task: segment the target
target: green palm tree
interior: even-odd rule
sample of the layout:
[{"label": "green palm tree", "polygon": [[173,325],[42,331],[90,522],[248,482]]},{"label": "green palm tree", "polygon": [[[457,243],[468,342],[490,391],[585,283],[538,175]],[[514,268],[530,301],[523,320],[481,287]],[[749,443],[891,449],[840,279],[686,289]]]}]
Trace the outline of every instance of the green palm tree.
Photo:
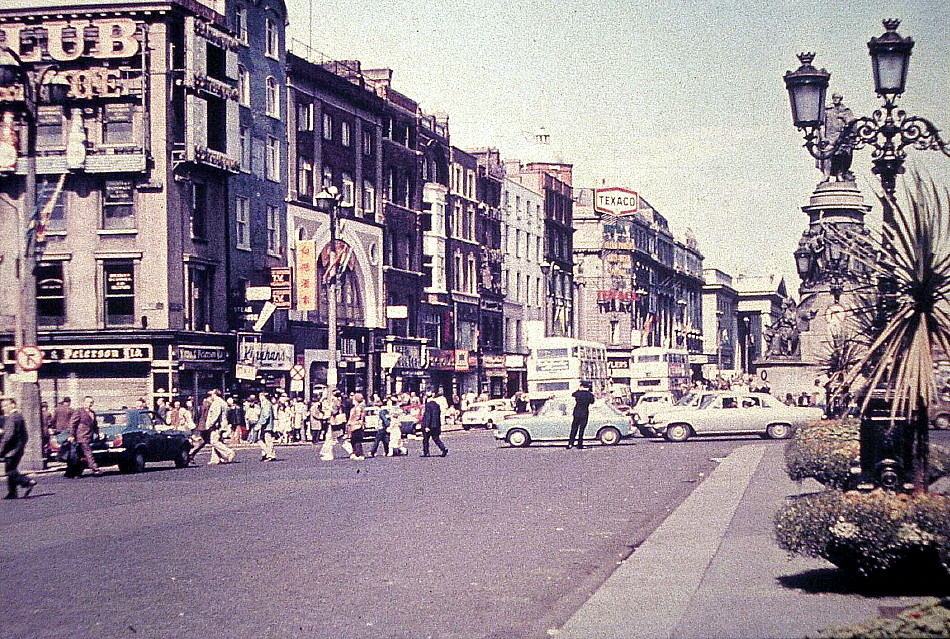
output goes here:
[{"label": "green palm tree", "polygon": [[884,258],[881,262],[879,277],[887,278],[893,292],[882,300],[886,313],[873,330],[867,351],[850,371],[847,382],[853,387],[862,378],[865,382],[862,412],[867,410],[872,389],[882,389],[891,405],[891,429],[899,418],[909,418],[913,442],[913,472],[915,491],[926,491],[928,484],[929,420],[928,408],[935,393],[935,362],[938,356],[950,354],[950,231],[947,208],[950,194],[946,189],[941,192],[932,181],[914,173],[906,185],[906,208],[893,199],[882,197],[882,204],[894,211],[894,222],[885,231]]}]

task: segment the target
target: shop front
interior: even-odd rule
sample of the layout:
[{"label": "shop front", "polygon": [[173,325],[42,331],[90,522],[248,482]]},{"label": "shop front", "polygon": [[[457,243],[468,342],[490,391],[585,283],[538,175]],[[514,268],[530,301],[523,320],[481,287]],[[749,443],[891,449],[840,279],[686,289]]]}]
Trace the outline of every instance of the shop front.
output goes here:
[{"label": "shop front", "polygon": [[294,344],[261,342],[247,340],[239,344],[238,357],[235,372],[237,393],[242,397],[261,392],[282,393],[289,391],[289,373],[295,362]]},{"label": "shop front", "polygon": [[[385,377],[383,386],[386,393],[414,392],[420,395],[431,387],[431,377],[426,368],[427,353],[421,341],[410,338],[401,338],[387,335],[385,350],[380,356],[381,370]],[[393,366],[387,367],[387,363]]]},{"label": "shop front", "polygon": [[513,397],[518,391],[527,392],[527,380],[526,357],[522,354],[509,354],[504,356],[506,375],[506,397]]},{"label": "shop front", "polygon": [[485,382],[486,390],[490,398],[500,398],[505,396],[507,372],[504,355],[483,354],[481,357],[481,367]]},{"label": "shop front", "polygon": [[174,383],[165,399],[171,400],[192,397],[199,403],[211,389],[219,389],[226,393],[230,391],[227,383],[228,359],[228,353],[224,346],[210,345],[184,344],[173,346],[171,362]]}]

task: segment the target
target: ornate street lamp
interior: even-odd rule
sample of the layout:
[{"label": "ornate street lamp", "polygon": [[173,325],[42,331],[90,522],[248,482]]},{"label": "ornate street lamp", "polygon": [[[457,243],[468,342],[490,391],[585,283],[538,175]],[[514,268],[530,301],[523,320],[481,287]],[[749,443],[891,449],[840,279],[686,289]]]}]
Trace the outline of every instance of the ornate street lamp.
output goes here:
[{"label": "ornate street lamp", "polygon": [[[327,383],[328,391],[332,394],[337,388],[338,380],[337,315],[337,281],[336,264],[332,263],[327,266],[333,269],[327,281],[328,315],[328,340],[329,358],[327,374]],[[331,252],[335,252],[337,248],[336,244],[338,208],[341,197],[336,187],[330,185],[316,195],[315,202],[317,210],[329,216],[330,238],[329,246]]]},{"label": "ornate street lamp", "polygon": [[869,53],[872,59],[872,67],[876,92],[879,96],[900,95],[904,92],[911,53],[914,43],[911,38],[903,38],[895,31],[901,22],[896,19],[887,19],[882,22],[886,30],[885,34],[877,38],[872,38],[868,43]]},{"label": "ornate street lamp", "polygon": [[[18,350],[25,346],[35,346],[38,342],[36,291],[36,246],[38,239],[34,218],[36,214],[36,147],[38,111],[40,104],[64,105],[68,98],[69,86],[63,82],[46,82],[47,76],[57,70],[54,64],[38,68],[28,68],[15,51],[6,46],[0,46],[0,50],[8,59],[0,65],[0,88],[22,87],[22,105],[19,112],[26,125],[26,142],[24,158],[26,165],[23,205],[17,224],[17,270],[19,282],[18,307],[15,316],[14,347]],[[24,381],[28,374],[17,365],[16,371],[19,377],[18,405],[33,436],[29,437],[24,455],[24,469],[37,470],[43,468],[42,445],[42,422],[40,410],[40,394],[38,381]]]},{"label": "ornate street lamp", "polygon": [[814,267],[814,256],[812,251],[804,247],[799,247],[794,253],[796,263],[796,267],[799,275],[802,280],[807,282],[811,278]]}]

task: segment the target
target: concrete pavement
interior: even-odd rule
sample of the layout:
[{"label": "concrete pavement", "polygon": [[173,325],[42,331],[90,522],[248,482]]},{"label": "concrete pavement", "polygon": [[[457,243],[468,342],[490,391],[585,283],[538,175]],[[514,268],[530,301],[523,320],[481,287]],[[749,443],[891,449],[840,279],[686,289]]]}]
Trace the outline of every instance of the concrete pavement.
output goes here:
[{"label": "concrete pavement", "polygon": [[825,628],[852,624],[886,612],[932,599],[926,596],[890,596],[863,591],[861,583],[851,580],[826,561],[795,557],[791,559],[777,546],[772,533],[772,518],[786,496],[819,490],[822,486],[810,480],[798,486],[784,472],[783,446],[764,442],[742,446],[728,456],[560,629],[549,633],[559,639],[731,639],[753,637],[764,639],[802,638]]}]

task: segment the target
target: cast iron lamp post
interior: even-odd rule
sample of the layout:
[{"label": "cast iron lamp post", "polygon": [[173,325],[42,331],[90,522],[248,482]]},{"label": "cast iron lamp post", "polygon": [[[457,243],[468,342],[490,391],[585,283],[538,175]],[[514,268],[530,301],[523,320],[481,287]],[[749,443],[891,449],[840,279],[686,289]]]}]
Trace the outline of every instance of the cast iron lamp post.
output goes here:
[{"label": "cast iron lamp post", "polygon": [[[842,176],[848,169],[852,152],[865,147],[871,147],[872,172],[878,176],[887,197],[883,198],[884,250],[893,261],[893,247],[888,234],[895,226],[894,212],[890,202],[894,195],[897,175],[903,174],[907,148],[939,151],[950,158],[950,150],[933,123],[922,117],[909,115],[897,107],[896,100],[905,90],[909,62],[914,42],[897,34],[899,19],[883,20],[886,33],[869,41],[868,48],[872,63],[875,93],[883,100],[883,107],[847,123],[832,143],[818,135],[825,118],[825,97],[830,77],[829,71],[813,67],[814,53],[803,53],[798,56],[802,65],[795,72],[787,72],[784,77],[792,111],[793,124],[805,133],[805,147],[814,158],[822,161],[831,160],[832,175]],[[896,488],[900,482],[899,463],[886,457],[873,422],[882,418],[866,416],[861,425],[861,487],[873,487],[874,483],[887,488]],[[882,327],[893,311],[893,302],[897,284],[894,277],[886,274],[878,278],[879,304],[877,323]],[[908,462],[909,437],[901,430],[893,449]],[[883,414],[891,409],[879,403],[869,414]],[[806,266],[803,255],[796,251],[796,260],[800,268]],[[926,450],[926,427],[922,436]]]},{"label": "cast iron lamp post", "polygon": [[[26,125],[26,153],[20,158],[26,163],[26,170],[22,209],[18,212],[16,269],[18,280],[18,305],[15,316],[14,346],[18,350],[25,346],[36,346],[38,339],[36,289],[37,234],[36,207],[36,147],[38,111],[40,104],[64,105],[68,97],[69,84],[57,82],[46,83],[47,75],[57,69],[53,64],[32,70],[25,65],[15,51],[5,46],[0,46],[0,52],[12,59],[13,63],[0,64],[0,87],[7,89],[18,87],[22,88],[22,102],[18,110]],[[43,467],[42,444],[42,424],[39,382],[18,382],[17,403],[31,432],[23,457],[25,470],[38,470]],[[16,370],[21,377],[25,372],[17,363]]]},{"label": "cast iron lamp post", "polygon": [[[326,266],[331,270],[327,279],[328,303],[328,347],[330,355],[327,373],[327,384],[328,390],[331,394],[337,389],[338,381],[337,314],[337,279],[341,274],[337,272],[338,266],[334,260]],[[335,254],[337,248],[336,244],[338,208],[341,198],[335,186],[329,186],[321,191],[316,197],[316,208],[329,216],[330,238],[329,247],[331,256]]]}]

